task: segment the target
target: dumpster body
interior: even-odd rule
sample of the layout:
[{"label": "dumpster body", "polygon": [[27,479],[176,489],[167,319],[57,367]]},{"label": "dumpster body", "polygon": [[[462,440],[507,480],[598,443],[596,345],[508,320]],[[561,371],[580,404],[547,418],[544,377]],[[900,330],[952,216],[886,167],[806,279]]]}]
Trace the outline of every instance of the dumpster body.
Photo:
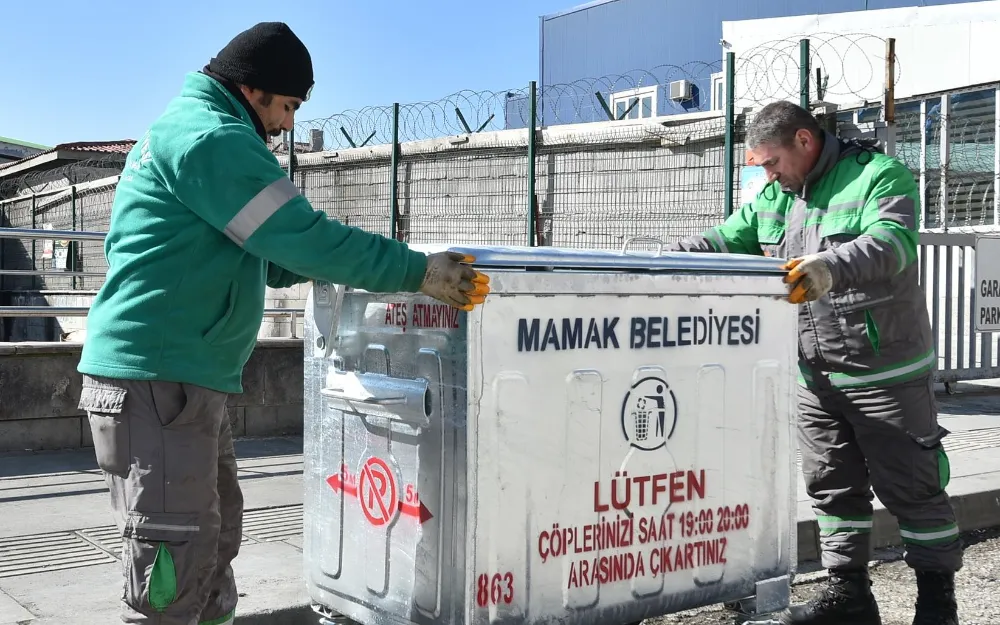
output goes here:
[{"label": "dumpster body", "polygon": [[[304,567],[308,589],[317,611],[364,623],[621,623],[754,596],[760,613],[784,608],[796,561],[796,486],[793,431],[797,308],[780,298],[786,293],[777,259],[733,255],[620,253],[544,248],[449,247],[476,257],[476,267],[490,275],[493,291],[485,304],[466,314],[419,294],[376,294],[315,283],[307,304],[305,346],[305,441]],[[429,252],[445,248],[413,246]]]}]

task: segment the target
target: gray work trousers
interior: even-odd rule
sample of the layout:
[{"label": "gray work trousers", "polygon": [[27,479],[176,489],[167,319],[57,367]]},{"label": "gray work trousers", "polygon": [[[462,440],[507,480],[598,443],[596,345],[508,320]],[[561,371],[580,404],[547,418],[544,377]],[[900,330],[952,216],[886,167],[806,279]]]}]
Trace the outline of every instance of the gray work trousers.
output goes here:
[{"label": "gray work trousers", "polygon": [[958,571],[962,565],[962,546],[952,505],[945,490],[950,476],[948,459],[941,442],[949,432],[938,424],[932,374],[917,379],[882,388],[837,389],[819,375],[808,386],[799,386],[799,440],[802,457],[802,470],[819,524],[823,566],[829,568],[865,566],[871,560],[872,488],[880,501],[897,520],[905,549],[904,558],[909,567],[919,570]]},{"label": "gray work trousers", "polygon": [[122,567],[124,582],[121,619],[123,623],[167,625],[219,625],[232,623],[238,596],[231,563],[240,550],[242,531],[243,495],[237,479],[237,467],[225,394],[189,384],[96,378],[85,375],[79,407],[88,413],[97,461],[109,486],[112,511],[122,538]]}]

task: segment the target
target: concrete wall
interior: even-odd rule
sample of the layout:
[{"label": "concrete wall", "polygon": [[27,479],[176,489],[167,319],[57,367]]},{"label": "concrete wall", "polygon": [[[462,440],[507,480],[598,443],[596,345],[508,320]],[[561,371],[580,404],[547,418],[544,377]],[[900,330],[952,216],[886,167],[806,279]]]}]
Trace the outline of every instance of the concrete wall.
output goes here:
[{"label": "concrete wall", "polygon": [[[34,451],[93,446],[87,418],[77,407],[81,389],[81,375],[76,371],[81,349],[80,343],[21,343],[17,344],[0,344],[0,451]],[[302,434],[303,372],[301,340],[265,339],[260,341],[243,373],[244,394],[229,397],[229,414],[236,436],[268,436]]]},{"label": "concrete wall", "polygon": [[[645,119],[558,126],[538,131],[534,201],[538,205],[537,244],[569,247],[619,249],[630,236],[651,236],[671,240],[707,229],[724,218],[724,118],[716,112]],[[528,244],[528,131],[522,129],[489,132],[402,143],[398,183],[400,219],[398,234],[409,243],[524,245]],[[391,235],[389,144],[298,155],[295,181],[314,207],[343,223],[386,236]],[[57,229],[107,231],[116,177],[39,197],[0,201],[0,208],[9,226],[28,228],[50,223]],[[87,241],[76,256],[78,270],[100,274],[77,279],[76,286],[65,276],[24,277],[7,275],[0,283],[6,305],[85,306],[103,283],[107,267],[101,241]],[[57,341],[69,333],[72,340],[83,340],[85,317],[50,320],[44,318],[8,320],[8,340]],[[9,239],[4,242],[3,267],[7,269],[50,269],[53,261],[40,258],[45,242]],[[269,308],[303,309],[309,284],[282,289],[267,289],[265,305]],[[288,318],[263,321],[259,337],[292,336]],[[301,336],[301,317],[294,335]]]},{"label": "concrete wall", "polygon": [[[669,240],[701,231],[721,221],[724,215],[724,117],[715,112],[645,119],[556,126],[538,131],[535,194],[541,219],[538,227],[543,245],[617,249],[630,237],[649,234]],[[522,245],[527,244],[528,186],[527,131],[517,129],[402,143],[398,187],[402,238],[411,243]],[[389,145],[379,145],[297,156],[296,180],[312,205],[344,223],[385,235],[391,234]]]}]

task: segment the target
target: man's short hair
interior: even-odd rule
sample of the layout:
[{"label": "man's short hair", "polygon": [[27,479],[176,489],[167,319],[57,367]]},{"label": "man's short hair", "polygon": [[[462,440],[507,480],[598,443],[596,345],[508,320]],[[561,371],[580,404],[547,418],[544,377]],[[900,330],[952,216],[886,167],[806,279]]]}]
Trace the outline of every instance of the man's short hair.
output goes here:
[{"label": "man's short hair", "polygon": [[746,138],[746,144],[748,148],[753,149],[762,144],[769,144],[785,147],[791,145],[798,130],[804,129],[810,132],[816,138],[822,136],[822,130],[817,121],[807,110],[791,102],[782,100],[770,103],[763,107],[756,116],[748,128]]}]

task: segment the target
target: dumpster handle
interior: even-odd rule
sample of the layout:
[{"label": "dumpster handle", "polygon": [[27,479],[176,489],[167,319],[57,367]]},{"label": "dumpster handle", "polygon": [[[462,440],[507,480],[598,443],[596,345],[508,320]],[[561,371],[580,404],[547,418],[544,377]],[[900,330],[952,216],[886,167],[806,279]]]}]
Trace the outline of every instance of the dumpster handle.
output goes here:
[{"label": "dumpster handle", "polygon": [[654,237],[646,236],[635,236],[627,239],[624,243],[621,250],[622,255],[626,254],[631,243],[638,241],[643,241],[657,243],[658,245],[657,256],[662,255],[663,251],[664,243],[663,241]]},{"label": "dumpster handle", "polygon": [[345,285],[336,285],[330,283],[332,288],[335,288],[335,293],[331,326],[328,331],[329,337],[326,341],[326,346],[324,359],[329,359],[335,349],[334,339],[337,335],[339,323],[339,318],[342,310],[345,292],[349,287]]},{"label": "dumpster handle", "polygon": [[358,403],[383,406],[388,405],[406,404],[406,397],[402,395],[397,395],[381,397],[376,396],[360,397],[346,393],[344,389],[337,388],[333,389],[328,389],[324,388],[319,392],[322,396],[335,399]]},{"label": "dumpster handle", "polygon": [[350,373],[340,373],[333,376],[328,381],[328,385],[321,389],[320,393],[334,408],[347,412],[358,413],[403,422],[416,427],[426,427],[429,423],[432,407],[431,391],[425,378],[407,379],[393,378],[382,374]]}]

